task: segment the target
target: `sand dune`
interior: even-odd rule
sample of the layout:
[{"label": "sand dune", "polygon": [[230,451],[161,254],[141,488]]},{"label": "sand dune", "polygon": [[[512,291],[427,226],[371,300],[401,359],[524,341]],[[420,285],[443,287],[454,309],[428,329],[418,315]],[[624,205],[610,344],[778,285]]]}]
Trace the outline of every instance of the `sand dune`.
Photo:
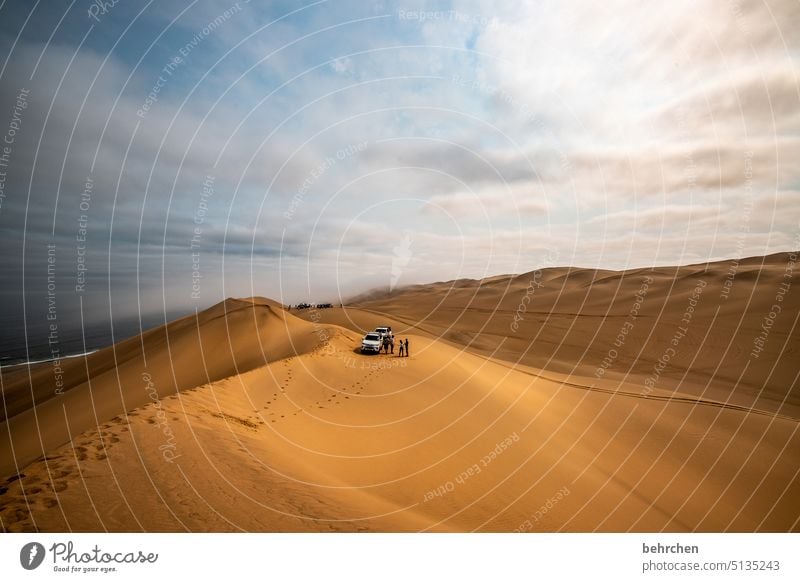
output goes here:
[{"label": "sand dune", "polygon": [[[800,417],[800,387],[798,383],[800,292],[790,287],[795,266],[786,252],[770,256],[679,267],[663,267],[620,272],[562,268],[549,268],[520,275],[493,279],[489,284],[442,283],[422,288],[412,287],[358,304],[358,308],[384,314],[485,355],[568,374],[644,382],[671,346],[668,365],[658,375],[656,386]],[[766,318],[769,329],[763,351],[751,357]],[[769,318],[775,304],[782,310],[776,318]],[[675,346],[670,345],[676,334],[682,334]],[[790,284],[788,293],[781,285]]]},{"label": "sand dune", "polygon": [[[800,439],[796,375],[798,293],[786,292],[762,352],[749,358],[753,337],[775,299],[789,256],[772,256],[760,261],[742,261],[727,298],[721,299],[728,263],[620,273],[567,269],[403,289],[349,308],[291,313],[266,300],[230,300],[202,313],[89,357],[89,383],[78,374],[66,394],[41,400],[42,386],[35,386],[36,402],[3,424],[2,458],[7,479],[0,490],[0,526],[9,531],[650,531],[794,531],[800,528]],[[411,341],[411,358],[357,353],[361,331],[386,323]],[[647,277],[650,284],[615,356],[602,367]],[[704,281],[687,326],[681,322],[699,281]],[[670,346],[675,352],[653,382],[653,367]],[[21,383],[3,387],[22,409]],[[31,370],[36,383],[48,373],[46,368]],[[687,328],[674,346],[676,326]]]},{"label": "sand dune", "polygon": [[74,436],[115,416],[181,390],[224,378],[309,349],[318,342],[311,325],[294,318],[286,318],[282,307],[270,300],[227,300],[199,315],[186,317],[90,355],[65,361],[62,366],[64,386],[62,395],[56,393],[53,365],[46,363],[31,367],[28,381],[27,366],[19,366],[10,382],[4,378],[3,394],[10,417],[0,435],[0,473],[7,474],[64,443]]}]

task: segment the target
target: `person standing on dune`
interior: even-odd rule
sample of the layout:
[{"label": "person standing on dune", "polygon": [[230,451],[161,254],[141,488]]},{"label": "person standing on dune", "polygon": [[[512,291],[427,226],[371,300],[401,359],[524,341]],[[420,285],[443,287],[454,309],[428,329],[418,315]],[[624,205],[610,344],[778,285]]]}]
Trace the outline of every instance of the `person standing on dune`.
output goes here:
[{"label": "person standing on dune", "polygon": [[410,354],[409,349],[409,343],[408,338],[405,338],[405,355],[407,358]]},{"label": "person standing on dune", "polygon": [[404,344],[402,340],[400,340],[399,343],[399,357],[403,357],[404,355]]},{"label": "person standing on dune", "polygon": [[395,342],[393,334],[390,334],[389,337],[389,342],[390,350],[391,354],[394,354],[394,348]]}]

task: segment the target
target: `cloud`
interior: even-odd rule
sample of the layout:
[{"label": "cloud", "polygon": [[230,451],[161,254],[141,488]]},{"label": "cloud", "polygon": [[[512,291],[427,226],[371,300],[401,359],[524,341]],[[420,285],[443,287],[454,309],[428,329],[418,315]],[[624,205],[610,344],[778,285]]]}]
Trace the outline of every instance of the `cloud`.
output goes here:
[{"label": "cloud", "polygon": [[[800,5],[791,1],[679,2],[657,7],[636,2],[464,2],[448,11],[430,2],[371,4],[344,2],[307,5],[246,3],[199,42],[181,65],[165,75],[164,66],[233,3],[221,0],[184,7],[153,5],[134,23],[138,10],[119,4],[91,32],[84,18],[41,18],[11,47],[29,8],[4,6],[0,42],[11,54],[0,84],[0,133],[20,87],[30,88],[31,98],[8,172],[0,221],[8,277],[3,281],[4,317],[18,317],[22,280],[32,295],[46,285],[46,244],[58,244],[60,296],[66,309],[73,309],[77,220],[87,214],[92,300],[113,302],[105,307],[132,315],[140,303],[155,308],[191,309],[192,237],[200,226],[205,305],[228,294],[258,292],[295,302],[390,281],[393,251],[406,231],[413,234],[413,254],[403,272],[403,283],[528,271],[556,248],[560,263],[616,268],[788,250],[796,245],[800,147],[800,93],[796,60],[800,43]],[[81,193],[89,175],[94,184],[89,210],[81,210]],[[400,17],[400,11],[440,11],[424,21]],[[212,176],[214,195],[203,199],[203,181]],[[203,203],[203,223],[194,222]]]},{"label": "cloud", "polygon": [[442,210],[454,217],[485,217],[489,220],[493,217],[502,216],[506,218],[517,216],[546,216],[550,207],[540,184],[533,182],[517,182],[509,184],[480,188],[478,190],[435,195],[430,198],[428,210],[432,207]]},{"label": "cloud", "polygon": [[352,73],[354,69],[353,61],[347,57],[341,57],[334,60],[331,64],[331,68],[337,73],[343,74],[348,73]]}]

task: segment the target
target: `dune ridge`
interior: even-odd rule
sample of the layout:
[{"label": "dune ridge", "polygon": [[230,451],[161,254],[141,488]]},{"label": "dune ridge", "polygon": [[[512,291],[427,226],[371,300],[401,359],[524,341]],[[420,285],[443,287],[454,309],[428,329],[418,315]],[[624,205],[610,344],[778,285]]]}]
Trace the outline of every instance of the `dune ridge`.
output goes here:
[{"label": "dune ridge", "polygon": [[6,474],[68,441],[71,437],[122,413],[183,390],[244,372],[262,365],[270,359],[279,359],[311,349],[318,341],[313,334],[311,325],[295,318],[287,318],[281,305],[262,298],[230,299],[198,314],[185,317],[84,357],[63,361],[63,393],[56,393],[53,367],[49,362],[31,366],[17,366],[14,375],[3,383],[4,408],[9,416],[2,425],[0,437],[0,474]]}]

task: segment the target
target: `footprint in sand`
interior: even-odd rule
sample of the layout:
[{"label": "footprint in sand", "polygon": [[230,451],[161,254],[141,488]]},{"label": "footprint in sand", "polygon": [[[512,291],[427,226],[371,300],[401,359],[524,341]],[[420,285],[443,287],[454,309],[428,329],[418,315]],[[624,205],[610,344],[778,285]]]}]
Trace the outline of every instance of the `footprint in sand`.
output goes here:
[{"label": "footprint in sand", "polygon": [[54,507],[58,506],[58,502],[56,499],[48,497],[44,497],[46,498],[41,498],[41,504],[46,508],[54,508]]},{"label": "footprint in sand", "polygon": [[67,489],[67,482],[65,481],[55,480],[51,483],[47,483],[47,488],[57,493],[59,493]]},{"label": "footprint in sand", "polygon": [[74,452],[75,456],[78,461],[84,461],[88,459],[87,450],[84,446],[79,446],[74,448]]}]

